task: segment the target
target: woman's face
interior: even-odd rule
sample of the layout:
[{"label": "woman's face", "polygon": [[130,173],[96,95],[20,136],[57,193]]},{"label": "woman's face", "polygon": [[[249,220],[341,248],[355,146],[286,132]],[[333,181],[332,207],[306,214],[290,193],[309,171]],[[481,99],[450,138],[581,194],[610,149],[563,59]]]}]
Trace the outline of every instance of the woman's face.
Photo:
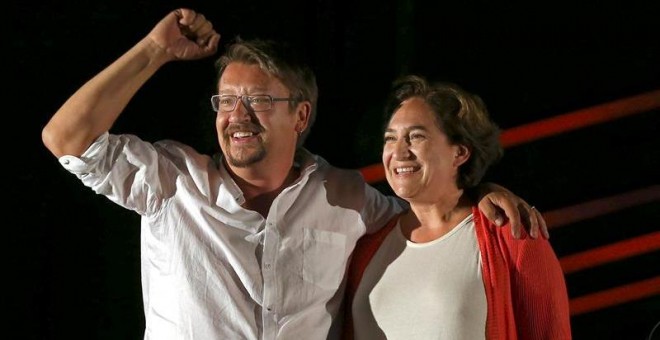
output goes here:
[{"label": "woman's face", "polygon": [[446,135],[438,126],[432,109],[421,97],[413,97],[404,101],[390,119],[384,135],[384,145],[382,159],[388,183],[398,196],[410,202],[431,203],[440,199],[448,192],[458,190],[456,182],[459,166],[469,158],[469,152],[463,145],[451,145]]}]

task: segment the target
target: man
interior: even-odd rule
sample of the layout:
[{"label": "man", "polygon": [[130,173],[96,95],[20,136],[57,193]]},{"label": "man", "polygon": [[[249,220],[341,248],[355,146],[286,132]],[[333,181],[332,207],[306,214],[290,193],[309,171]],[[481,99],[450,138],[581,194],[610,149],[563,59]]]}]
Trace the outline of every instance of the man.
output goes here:
[{"label": "man", "polygon": [[[216,128],[223,156],[217,161],[177,142],[167,141],[148,143],[132,135],[115,135],[107,133],[134,94],[162,66],[170,61],[199,59],[215,53],[220,37],[203,15],[188,9],[177,9],[161,20],[146,37],[75,92],[54,115],[42,132],[43,142],[66,169],[77,175],[86,186],[142,216],[141,245],[143,294],[146,323],[145,339],[289,339],[303,335],[307,339],[336,338],[336,319],[343,297],[345,267],[358,238],[381,227],[392,216],[402,210],[402,203],[365,184],[358,172],[336,169],[321,158],[300,147],[313,119],[317,90],[313,73],[289,57],[287,49],[272,43],[259,41],[236,43],[219,61],[218,95],[212,96],[211,103],[217,112]],[[490,202],[498,203],[514,223],[520,223],[515,206],[528,206],[503,188],[482,200],[483,207],[496,217],[496,209]],[[534,212],[534,227],[538,230],[537,216]]]}]

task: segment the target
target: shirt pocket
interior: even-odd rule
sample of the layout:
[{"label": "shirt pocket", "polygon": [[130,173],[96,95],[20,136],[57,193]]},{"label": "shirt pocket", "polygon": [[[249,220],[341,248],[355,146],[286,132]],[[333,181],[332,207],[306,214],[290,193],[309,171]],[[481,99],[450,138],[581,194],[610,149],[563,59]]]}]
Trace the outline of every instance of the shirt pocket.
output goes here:
[{"label": "shirt pocket", "polygon": [[303,279],[321,288],[334,290],[338,288],[343,278],[345,270],[346,255],[345,251],[346,247],[346,235],[323,230],[304,228],[303,255]]}]

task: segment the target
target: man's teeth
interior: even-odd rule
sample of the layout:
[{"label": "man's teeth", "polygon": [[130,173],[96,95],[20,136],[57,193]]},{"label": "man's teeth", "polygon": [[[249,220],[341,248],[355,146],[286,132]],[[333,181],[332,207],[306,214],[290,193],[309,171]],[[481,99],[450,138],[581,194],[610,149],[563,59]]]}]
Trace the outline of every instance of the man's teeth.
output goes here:
[{"label": "man's teeth", "polygon": [[232,137],[237,138],[243,138],[253,136],[253,133],[251,132],[236,132],[232,134]]},{"label": "man's teeth", "polygon": [[414,168],[412,167],[403,167],[401,168],[396,168],[395,170],[397,174],[404,173],[409,173],[414,171]]}]

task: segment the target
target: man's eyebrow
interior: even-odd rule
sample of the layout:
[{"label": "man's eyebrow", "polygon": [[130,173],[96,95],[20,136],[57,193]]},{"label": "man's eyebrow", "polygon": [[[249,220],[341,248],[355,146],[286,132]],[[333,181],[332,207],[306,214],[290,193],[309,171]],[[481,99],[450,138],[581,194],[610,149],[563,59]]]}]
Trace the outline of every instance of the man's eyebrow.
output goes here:
[{"label": "man's eyebrow", "polygon": [[[428,130],[426,126],[422,125],[412,125],[414,126],[405,127],[405,130],[409,131],[416,130],[421,130],[426,131]],[[395,132],[396,130],[391,128],[387,128],[386,127],[385,132]]]},{"label": "man's eyebrow", "polygon": [[241,91],[246,90],[248,95],[249,94],[264,94],[268,90],[264,87],[260,86],[247,88],[247,89],[240,87],[229,86],[219,90],[219,94],[229,94],[229,93],[233,94],[235,93],[237,88],[241,90]]}]

